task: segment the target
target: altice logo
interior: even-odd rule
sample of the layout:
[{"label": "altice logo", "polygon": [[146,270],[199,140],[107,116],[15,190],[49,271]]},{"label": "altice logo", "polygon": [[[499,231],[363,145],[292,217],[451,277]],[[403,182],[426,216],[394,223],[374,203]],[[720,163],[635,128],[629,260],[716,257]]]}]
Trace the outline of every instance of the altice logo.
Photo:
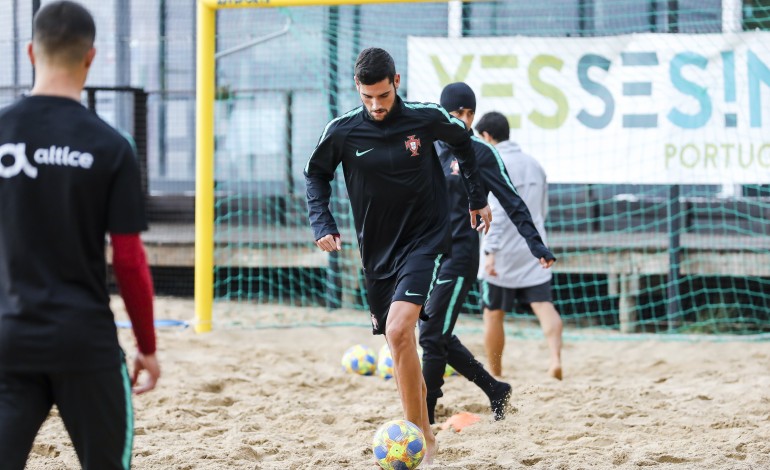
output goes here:
[{"label": "altice logo", "polygon": [[[74,167],[89,169],[93,165],[94,159],[93,155],[85,152],[71,151],[68,146],[63,147],[51,146],[47,148],[38,148],[33,155],[33,161],[39,165]],[[32,179],[37,177],[38,168],[30,164],[26,152],[26,146],[23,142],[15,144],[5,144],[0,147],[0,177],[11,178],[23,172]]]},{"label": "altice logo", "polygon": [[[21,143],[17,144],[9,144],[0,145],[0,177],[9,178],[16,176],[22,171],[31,178],[36,178],[37,174],[37,169],[28,162],[25,150],[25,144]],[[13,158],[10,165],[6,164],[9,156]]]}]

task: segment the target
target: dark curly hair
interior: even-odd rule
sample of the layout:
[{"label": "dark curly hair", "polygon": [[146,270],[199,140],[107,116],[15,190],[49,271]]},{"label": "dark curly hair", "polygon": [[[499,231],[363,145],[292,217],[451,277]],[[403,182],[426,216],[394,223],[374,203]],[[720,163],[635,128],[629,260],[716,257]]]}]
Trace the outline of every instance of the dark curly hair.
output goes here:
[{"label": "dark curly hair", "polygon": [[366,85],[372,85],[381,81],[386,78],[393,84],[396,72],[394,60],[388,52],[383,49],[371,47],[364,50],[358,56],[355,66],[355,76],[359,83]]}]

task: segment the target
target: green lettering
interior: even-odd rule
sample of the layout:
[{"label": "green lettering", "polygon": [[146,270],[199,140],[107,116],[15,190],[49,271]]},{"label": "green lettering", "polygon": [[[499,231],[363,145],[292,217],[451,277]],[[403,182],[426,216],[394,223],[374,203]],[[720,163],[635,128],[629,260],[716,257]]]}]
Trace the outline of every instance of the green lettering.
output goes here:
[{"label": "green lettering", "polygon": [[555,102],[557,109],[555,114],[549,116],[537,111],[532,111],[528,116],[531,122],[544,129],[554,129],[559,127],[564,123],[567,118],[569,109],[567,99],[565,95],[560,89],[553,85],[545,82],[539,76],[540,71],[544,68],[553,68],[560,71],[563,65],[563,61],[557,57],[549,55],[540,55],[534,58],[529,68],[529,79],[534,90]]},{"label": "green lettering", "polygon": [[430,55],[431,61],[439,79],[440,84],[442,88],[451,83],[465,81],[471,67],[474,55],[465,55],[463,56],[456,72],[452,78],[450,76],[443,66],[438,56],[436,55]]},{"label": "green lettering", "polygon": [[480,55],[481,65],[482,68],[490,68],[494,69],[503,68],[509,68],[514,69],[518,67],[518,63],[517,56],[513,55]]},{"label": "green lettering", "polygon": [[735,144],[721,144],[722,149],[723,148],[725,156],[725,168],[729,167],[730,163],[730,152],[733,148]]},{"label": "green lettering", "polygon": [[668,169],[670,160],[676,156],[676,146],[672,144],[666,144],[665,147],[665,168]]},{"label": "green lettering", "polygon": [[[481,67],[485,69],[514,69],[518,67],[518,59],[516,55],[484,55],[480,56]],[[480,92],[482,97],[493,98],[509,98],[514,96],[513,83],[489,83],[487,84],[482,84]],[[521,127],[521,116],[517,114],[506,115],[510,126],[517,129]]]},{"label": "green lettering", "polygon": [[717,166],[716,158],[718,150],[715,144],[704,144],[704,168],[707,168],[710,159],[715,169]]},{"label": "green lettering", "polygon": [[[680,160],[683,167],[690,168],[694,168],[697,164],[700,159],[700,153],[697,147],[693,144],[687,144],[682,147],[680,154]],[[690,164],[686,162],[685,153],[687,149],[692,149],[695,157],[694,161]]]},{"label": "green lettering", "polygon": [[481,85],[481,95],[484,97],[512,97],[514,96],[512,84],[492,84],[488,83]]},{"label": "green lettering", "polygon": [[739,153],[739,165],[743,168],[747,168],[752,164],[754,157],[754,146],[752,142],[750,145],[750,150],[749,155],[748,162],[744,162],[743,158],[742,157],[742,152]]},{"label": "green lettering", "polygon": [[770,159],[769,157],[767,161],[763,160],[763,151],[766,149],[770,149],[770,144],[766,143],[759,148],[759,149],[757,153],[757,160],[759,165],[768,168],[770,168]]}]

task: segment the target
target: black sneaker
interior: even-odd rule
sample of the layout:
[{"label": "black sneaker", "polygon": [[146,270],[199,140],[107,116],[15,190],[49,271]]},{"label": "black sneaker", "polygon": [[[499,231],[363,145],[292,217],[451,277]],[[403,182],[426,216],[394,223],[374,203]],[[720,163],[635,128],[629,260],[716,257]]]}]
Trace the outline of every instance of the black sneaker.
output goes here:
[{"label": "black sneaker", "polygon": [[500,382],[495,393],[490,398],[491,408],[495,421],[499,421],[505,419],[505,410],[508,405],[511,396],[512,388],[508,383]]}]

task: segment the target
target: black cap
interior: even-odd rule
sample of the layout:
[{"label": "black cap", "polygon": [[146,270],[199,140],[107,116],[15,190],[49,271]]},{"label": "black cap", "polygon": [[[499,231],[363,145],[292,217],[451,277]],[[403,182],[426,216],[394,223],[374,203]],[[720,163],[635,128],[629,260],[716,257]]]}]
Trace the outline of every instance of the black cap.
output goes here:
[{"label": "black cap", "polygon": [[456,82],[448,85],[444,88],[441,94],[440,101],[441,106],[446,110],[450,112],[465,109],[476,110],[476,99],[473,91],[465,82]]}]

